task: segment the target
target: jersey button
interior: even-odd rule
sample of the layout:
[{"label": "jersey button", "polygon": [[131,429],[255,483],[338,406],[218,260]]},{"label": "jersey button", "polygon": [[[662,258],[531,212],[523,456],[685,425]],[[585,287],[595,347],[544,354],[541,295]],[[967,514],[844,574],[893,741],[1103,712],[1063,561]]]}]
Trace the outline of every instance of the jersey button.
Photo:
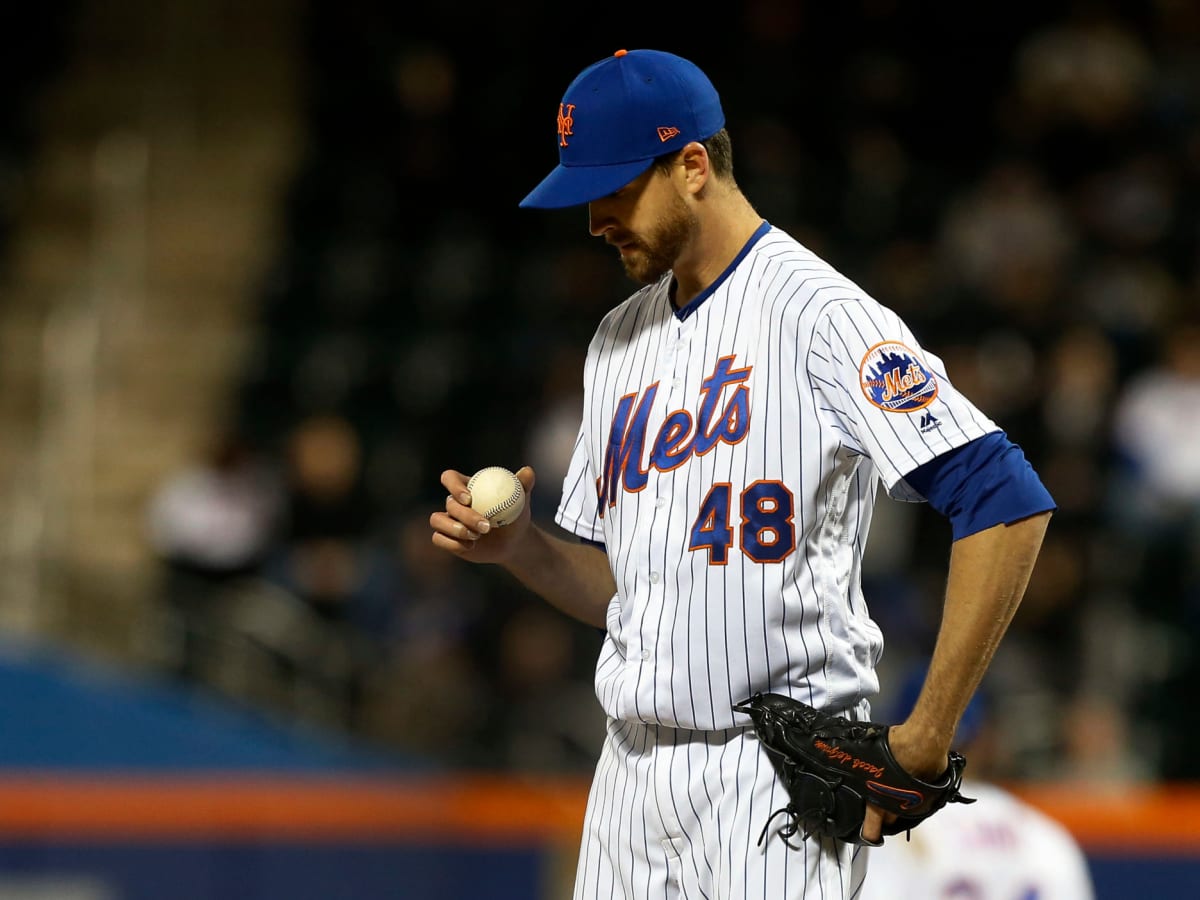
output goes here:
[{"label": "jersey button", "polygon": [[652,571],[649,576],[650,583],[657,584],[660,580],[661,574],[656,571]]},{"label": "jersey button", "polygon": [[649,660],[651,657],[651,651],[647,649],[643,649],[641,653],[641,658],[644,660]]},{"label": "jersey button", "polygon": [[657,508],[664,508],[667,504],[668,501],[666,497],[661,496],[656,499],[655,504]]}]

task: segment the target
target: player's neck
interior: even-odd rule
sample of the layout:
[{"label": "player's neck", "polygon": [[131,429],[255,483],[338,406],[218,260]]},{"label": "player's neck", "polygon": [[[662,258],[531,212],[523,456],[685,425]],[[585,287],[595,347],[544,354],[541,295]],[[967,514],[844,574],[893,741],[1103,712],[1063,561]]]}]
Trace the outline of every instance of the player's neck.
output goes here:
[{"label": "player's neck", "polygon": [[680,309],[716,281],[742,250],[763,220],[740,191],[734,190],[700,214],[700,226],[696,231],[695,238],[673,266],[675,284],[674,305]]}]

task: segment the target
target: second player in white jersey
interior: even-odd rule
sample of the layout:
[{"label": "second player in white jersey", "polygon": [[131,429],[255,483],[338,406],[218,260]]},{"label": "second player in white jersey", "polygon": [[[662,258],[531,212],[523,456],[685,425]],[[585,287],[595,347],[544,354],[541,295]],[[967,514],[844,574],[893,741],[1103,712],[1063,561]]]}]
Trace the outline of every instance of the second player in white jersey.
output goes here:
[{"label": "second player in white jersey", "polygon": [[878,692],[874,668],[883,644],[858,582],[877,484],[903,499],[915,499],[902,474],[998,427],[956,391],[938,357],[925,351],[903,321],[788,235],[764,223],[722,276],[681,311],[669,301],[670,275],[641,291],[606,316],[591,344],[584,372],[584,420],[557,519],[565,529],[607,546],[618,591],[608,611],[607,637],[597,670],[597,691],[606,712],[616,718],[701,730],[733,728],[732,704],[758,690],[790,693],[820,708],[848,710]]},{"label": "second player in white jersey", "polygon": [[921,898],[925,900],[1094,900],[1095,893],[1087,858],[1073,836],[1061,824],[1002,787],[978,781],[965,780],[962,792],[978,801],[973,804],[952,804],[911,832],[909,840],[890,841],[883,847],[871,850],[870,871],[859,900],[892,900],[896,898]]}]

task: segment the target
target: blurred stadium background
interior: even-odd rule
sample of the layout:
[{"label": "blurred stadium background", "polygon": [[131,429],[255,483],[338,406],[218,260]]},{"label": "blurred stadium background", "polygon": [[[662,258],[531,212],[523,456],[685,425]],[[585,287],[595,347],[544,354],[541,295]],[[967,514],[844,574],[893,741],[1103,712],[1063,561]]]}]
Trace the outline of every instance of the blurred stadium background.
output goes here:
[{"label": "blurred stadium background", "polygon": [[[571,873],[582,801],[602,725],[589,683],[598,636],[548,611],[500,573],[462,566],[431,551],[426,518],[441,503],[440,470],[532,463],[540,474],[534,512],[548,520],[578,422],[578,366],[594,324],[630,287],[604,247],[588,242],[582,212],[524,213],[515,204],[554,161],[552,117],[559,94],[580,67],[623,46],[668,48],[698,61],[723,93],[741,185],[768,220],[788,228],[905,316],[959,384],[1020,442],[1060,503],[1033,585],[985,687],[994,737],[989,771],[1068,824],[1089,851],[1100,896],[1200,896],[1200,760],[1195,756],[1200,527],[1200,6],[1190,0],[966,4],[752,0],[703,13],[545,4],[59,0],[0,13],[0,651],[0,897],[4,900],[559,897]],[[867,596],[887,635],[882,706],[933,640],[949,531],[924,509],[883,501],[872,540]]]}]

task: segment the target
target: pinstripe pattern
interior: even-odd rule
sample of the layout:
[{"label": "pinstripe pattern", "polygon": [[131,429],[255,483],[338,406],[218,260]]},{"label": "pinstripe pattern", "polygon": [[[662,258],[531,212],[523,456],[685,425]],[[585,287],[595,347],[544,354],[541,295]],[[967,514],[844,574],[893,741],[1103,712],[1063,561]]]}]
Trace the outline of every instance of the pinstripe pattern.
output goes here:
[{"label": "pinstripe pattern", "polygon": [[575,900],[644,900],[650,898],[698,900],[799,900],[803,898],[853,900],[865,878],[868,850],[828,839],[807,841],[796,851],[776,837],[757,843],[769,815],[787,801],[752,733],[742,729],[700,732],[609,719],[608,733],[589,798],[574,894]]},{"label": "pinstripe pattern", "polygon": [[[681,312],[669,300],[670,277],[642,289],[604,317],[591,343],[584,371],[584,416],[556,519],[566,530],[606,545],[618,591],[607,609],[607,634],[596,667],[596,695],[614,725],[596,776],[577,896],[731,897],[763,896],[848,898],[847,857],[806,844],[803,864],[772,870],[773,850],[719,843],[757,835],[772,807],[773,778],[756,747],[748,747],[730,706],[758,690],[791,694],[821,708],[851,710],[875,694],[882,637],[861,594],[860,571],[877,484],[901,499],[918,500],[902,477],[939,454],[998,428],[955,390],[937,357],[924,351],[903,321],[785,233],[765,224],[720,279]],[[612,884],[615,854],[647,879],[644,884]],[[690,773],[672,794],[655,785],[661,772]],[[697,887],[685,894],[669,888],[676,869]],[[884,372],[870,354],[886,351],[899,361]],[[801,878],[810,889],[784,884]]]}]

